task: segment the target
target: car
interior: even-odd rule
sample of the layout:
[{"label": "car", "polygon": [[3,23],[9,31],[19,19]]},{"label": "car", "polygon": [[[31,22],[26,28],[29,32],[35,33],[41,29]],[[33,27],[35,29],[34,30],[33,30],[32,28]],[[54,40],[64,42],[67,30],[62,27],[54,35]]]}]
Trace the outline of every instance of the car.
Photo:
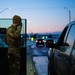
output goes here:
[{"label": "car", "polygon": [[63,30],[56,44],[55,42],[54,44],[53,40],[47,40],[46,43],[46,47],[49,48],[48,57],[48,75],[75,75],[75,21],[71,21],[73,22],[68,23]]},{"label": "car", "polygon": [[43,46],[44,48],[44,39],[38,38],[36,40],[36,47],[38,47],[41,46],[39,47]]}]

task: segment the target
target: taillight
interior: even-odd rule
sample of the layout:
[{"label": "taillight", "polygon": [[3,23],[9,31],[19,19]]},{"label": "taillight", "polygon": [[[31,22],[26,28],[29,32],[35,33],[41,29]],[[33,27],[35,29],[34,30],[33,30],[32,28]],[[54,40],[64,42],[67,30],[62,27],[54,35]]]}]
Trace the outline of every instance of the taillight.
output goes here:
[{"label": "taillight", "polygon": [[44,40],[41,41],[44,42]]},{"label": "taillight", "polygon": [[25,39],[28,40],[28,38]]},{"label": "taillight", "polygon": [[38,42],[38,40],[35,41]]}]

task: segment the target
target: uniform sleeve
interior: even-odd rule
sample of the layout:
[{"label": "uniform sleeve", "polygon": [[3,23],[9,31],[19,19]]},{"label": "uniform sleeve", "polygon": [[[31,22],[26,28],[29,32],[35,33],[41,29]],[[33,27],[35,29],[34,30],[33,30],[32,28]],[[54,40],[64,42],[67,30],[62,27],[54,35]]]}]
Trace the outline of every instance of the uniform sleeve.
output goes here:
[{"label": "uniform sleeve", "polygon": [[8,34],[13,38],[18,38],[21,33],[22,26],[20,25],[19,25],[16,31],[12,28],[8,29]]}]

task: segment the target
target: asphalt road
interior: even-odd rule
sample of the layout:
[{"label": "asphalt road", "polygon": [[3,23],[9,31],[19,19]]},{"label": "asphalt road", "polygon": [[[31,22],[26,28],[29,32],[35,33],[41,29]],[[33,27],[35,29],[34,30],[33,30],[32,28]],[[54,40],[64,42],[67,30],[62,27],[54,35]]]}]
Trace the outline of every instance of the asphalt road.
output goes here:
[{"label": "asphalt road", "polygon": [[35,42],[28,42],[30,43],[26,46],[28,46],[27,49],[27,75],[48,75],[48,71],[47,68],[48,70],[47,64],[48,66],[48,51],[49,49],[45,47],[36,47]]},{"label": "asphalt road", "polygon": [[38,75],[48,75],[48,52],[49,48],[43,47],[37,47],[34,45],[35,46],[31,46],[31,47],[33,51],[32,54],[33,52],[33,60],[36,71]]}]

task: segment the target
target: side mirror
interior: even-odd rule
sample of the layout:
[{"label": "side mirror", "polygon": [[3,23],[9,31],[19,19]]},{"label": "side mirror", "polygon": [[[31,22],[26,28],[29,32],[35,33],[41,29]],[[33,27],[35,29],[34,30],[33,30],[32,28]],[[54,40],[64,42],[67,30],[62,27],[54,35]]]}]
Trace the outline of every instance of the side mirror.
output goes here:
[{"label": "side mirror", "polygon": [[69,44],[67,43],[63,43],[63,46],[69,46]]},{"label": "side mirror", "polygon": [[55,48],[55,44],[53,43],[53,39],[49,39],[51,40],[47,40],[46,43],[46,47],[49,48]]}]

